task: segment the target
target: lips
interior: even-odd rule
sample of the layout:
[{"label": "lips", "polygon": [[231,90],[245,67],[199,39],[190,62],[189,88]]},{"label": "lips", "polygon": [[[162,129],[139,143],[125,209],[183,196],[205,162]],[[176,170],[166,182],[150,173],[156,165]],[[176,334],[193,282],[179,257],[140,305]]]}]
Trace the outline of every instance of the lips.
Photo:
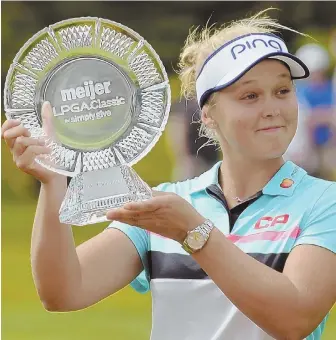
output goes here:
[{"label": "lips", "polygon": [[257,130],[258,131],[270,131],[278,129],[284,127],[282,126],[270,126],[272,127],[267,127]]}]

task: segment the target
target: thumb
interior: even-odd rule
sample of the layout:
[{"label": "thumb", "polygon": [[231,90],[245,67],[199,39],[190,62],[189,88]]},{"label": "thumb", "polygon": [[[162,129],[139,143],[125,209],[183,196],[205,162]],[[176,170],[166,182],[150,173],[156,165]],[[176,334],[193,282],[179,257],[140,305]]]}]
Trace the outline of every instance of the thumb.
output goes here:
[{"label": "thumb", "polygon": [[52,108],[50,102],[47,101],[43,103],[41,111],[42,121],[42,126],[43,130],[46,135],[47,138],[53,141],[56,141],[56,135],[54,126],[53,121],[53,115]]}]

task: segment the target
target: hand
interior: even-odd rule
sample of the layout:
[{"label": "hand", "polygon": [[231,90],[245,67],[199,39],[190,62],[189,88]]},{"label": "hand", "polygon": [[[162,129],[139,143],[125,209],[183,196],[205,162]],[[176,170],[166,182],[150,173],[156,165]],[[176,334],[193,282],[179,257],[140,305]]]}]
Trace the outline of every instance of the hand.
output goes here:
[{"label": "hand", "polygon": [[[19,169],[28,174],[32,175],[43,183],[47,183],[57,176],[57,174],[38,164],[35,160],[36,156],[47,154],[51,151],[49,148],[45,146],[45,141],[34,138],[31,138],[31,135],[28,129],[23,126],[20,121],[11,119],[6,121],[5,121],[1,129],[1,136],[5,141],[9,148],[13,156],[13,159]],[[50,103],[44,103],[42,109],[42,115],[44,122],[44,127],[46,130],[50,129],[51,124],[50,122],[52,113]],[[46,131],[47,135],[51,131]]]},{"label": "hand", "polygon": [[174,240],[183,243],[188,231],[192,230],[205,221],[206,219],[202,216],[185,200],[179,196],[173,193],[169,193],[153,191],[153,197],[148,200],[140,202],[132,202],[124,205],[123,207],[109,210],[106,215],[108,220],[116,220],[120,222],[139,227],[160,235]]}]

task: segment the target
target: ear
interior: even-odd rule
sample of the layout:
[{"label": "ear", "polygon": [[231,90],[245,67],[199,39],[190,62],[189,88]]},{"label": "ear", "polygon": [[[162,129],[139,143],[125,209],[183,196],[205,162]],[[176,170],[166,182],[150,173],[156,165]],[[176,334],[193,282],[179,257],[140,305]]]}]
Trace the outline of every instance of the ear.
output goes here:
[{"label": "ear", "polygon": [[210,128],[216,125],[216,124],[215,120],[211,117],[210,112],[210,106],[207,104],[206,104],[202,107],[201,112],[201,120],[203,124]]}]

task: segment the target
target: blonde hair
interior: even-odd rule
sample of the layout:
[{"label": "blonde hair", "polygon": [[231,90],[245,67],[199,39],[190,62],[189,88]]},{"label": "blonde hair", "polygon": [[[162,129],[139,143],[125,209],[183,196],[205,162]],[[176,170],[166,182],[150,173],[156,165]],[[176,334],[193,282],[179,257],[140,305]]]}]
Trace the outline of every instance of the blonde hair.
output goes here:
[{"label": "blonde hair", "polygon": [[[306,35],[288,27],[279,24],[276,19],[271,18],[264,13],[275,8],[270,8],[259,12],[251,17],[242,19],[225,24],[216,29],[214,25],[209,27],[207,26],[199,31],[199,26],[190,32],[182,49],[179,60],[178,67],[178,72],[181,83],[181,93],[187,100],[196,99],[196,80],[198,73],[206,59],[211,53],[227,42],[242,35],[252,33],[276,33],[281,29],[288,30],[301,35]],[[207,127],[202,122],[199,132],[200,137],[206,137],[210,140],[205,144],[217,144],[218,141],[214,130]],[[209,101],[212,106],[214,95],[212,95]]]}]

